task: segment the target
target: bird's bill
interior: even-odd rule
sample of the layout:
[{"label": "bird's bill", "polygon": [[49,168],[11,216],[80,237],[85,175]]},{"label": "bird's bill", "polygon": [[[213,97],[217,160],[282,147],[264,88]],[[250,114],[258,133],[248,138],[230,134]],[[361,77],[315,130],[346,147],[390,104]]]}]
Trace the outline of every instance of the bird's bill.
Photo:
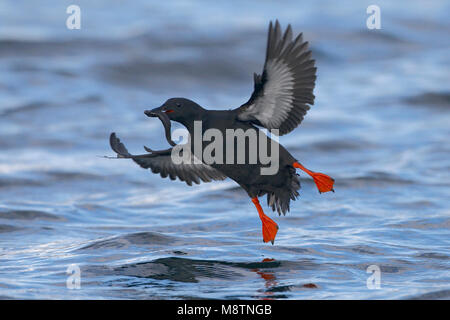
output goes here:
[{"label": "bird's bill", "polygon": [[165,135],[168,142],[171,146],[176,146],[175,142],[172,141],[171,136],[171,121],[167,113],[170,113],[172,110],[164,106],[150,110],[147,110],[143,112],[149,117],[158,117],[161,121],[164,127],[165,131]]},{"label": "bird's bill", "polygon": [[158,117],[158,114],[165,113],[169,113],[173,112],[173,110],[168,108],[164,106],[160,106],[162,107],[155,108],[151,110],[145,110],[144,113],[149,117]]}]

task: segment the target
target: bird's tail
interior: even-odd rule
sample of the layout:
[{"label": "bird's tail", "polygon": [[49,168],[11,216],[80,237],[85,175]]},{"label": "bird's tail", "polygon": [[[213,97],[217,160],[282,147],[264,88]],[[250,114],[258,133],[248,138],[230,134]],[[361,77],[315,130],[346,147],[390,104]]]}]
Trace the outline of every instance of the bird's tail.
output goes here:
[{"label": "bird's tail", "polygon": [[290,172],[289,173],[289,180],[287,184],[287,188],[281,188],[267,194],[267,198],[268,206],[271,207],[273,211],[277,211],[279,215],[283,214],[284,216],[290,209],[290,200],[296,200],[299,195],[300,183],[299,177],[296,173],[294,168],[289,167]]}]

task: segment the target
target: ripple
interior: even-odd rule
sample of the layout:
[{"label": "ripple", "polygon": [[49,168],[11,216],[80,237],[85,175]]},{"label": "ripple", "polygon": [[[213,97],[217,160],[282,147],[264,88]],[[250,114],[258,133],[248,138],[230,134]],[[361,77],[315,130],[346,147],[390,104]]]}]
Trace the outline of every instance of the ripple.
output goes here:
[{"label": "ripple", "polygon": [[416,300],[430,300],[443,299],[448,300],[450,297],[450,290],[438,290],[440,291],[435,291],[412,297],[409,299]]},{"label": "ripple", "polygon": [[15,231],[23,229],[15,226],[0,224],[0,233],[14,232]]},{"label": "ripple", "polygon": [[52,103],[44,101],[36,101],[13,107],[5,108],[0,114],[0,116],[8,116],[13,115],[19,113],[23,113],[25,114],[32,111],[39,111],[46,108],[54,106]]},{"label": "ripple", "polygon": [[76,180],[97,180],[103,178],[97,174],[93,174],[82,172],[60,171],[47,171],[44,173],[48,176],[57,180],[67,181]]},{"label": "ripple", "polygon": [[419,255],[417,255],[417,257],[422,258],[432,259],[445,260],[449,260],[450,258],[450,256],[442,254],[431,252],[426,252],[428,253],[423,253]]},{"label": "ripple", "polygon": [[430,220],[432,219],[422,219],[424,220],[419,220],[407,221],[403,223],[394,224],[388,225],[391,227],[406,228],[423,230],[428,229],[437,229],[448,230],[450,227],[450,219],[438,219],[435,221]]},{"label": "ripple", "polygon": [[405,179],[393,174],[382,172],[371,172],[363,176],[348,178],[341,178],[337,179],[337,183],[344,186],[356,188],[362,186],[373,186],[396,185],[411,185],[415,183],[415,181],[409,179]]},{"label": "ripple", "polygon": [[[354,140],[355,141],[337,140],[330,139],[326,141],[318,142],[314,143],[307,147],[315,150],[322,151],[336,152],[339,151],[349,151],[366,149],[375,147],[375,145],[366,141],[362,141]],[[294,151],[300,150],[305,151],[305,147],[295,147],[291,149]]]},{"label": "ripple", "polygon": [[415,96],[409,97],[404,100],[411,105],[424,105],[432,107],[440,108],[444,108],[450,111],[450,92],[429,92],[421,94]]},{"label": "ripple", "polygon": [[231,280],[256,274],[265,280],[270,281],[275,279],[273,271],[288,272],[292,269],[307,269],[320,267],[309,261],[276,261],[272,259],[267,259],[260,262],[234,262],[215,260],[192,259],[177,257],[168,257],[166,258],[160,258],[152,261],[139,263],[129,264],[114,268],[114,272],[122,275],[146,278],[170,280],[180,282],[198,282],[203,278],[213,278],[218,279]]},{"label": "ripple", "polygon": [[47,212],[34,210],[11,210],[7,211],[0,211],[0,219],[21,220],[39,220],[60,221],[65,220],[64,218]]},{"label": "ripple", "polygon": [[137,246],[142,245],[146,246],[153,245],[168,245],[174,242],[175,238],[154,232],[139,232],[120,236],[116,236],[111,238],[101,240],[97,240],[79,249],[79,250],[100,249],[110,248],[111,249],[117,249],[126,247],[134,245]]},{"label": "ripple", "polygon": [[270,288],[265,291],[268,292],[286,292],[298,290],[307,289],[317,289],[318,287],[316,284],[312,283],[307,283],[305,284],[293,285],[275,286]]},{"label": "ripple", "polygon": [[196,260],[173,257],[163,258],[148,262],[127,265],[114,269],[121,275],[158,279],[159,280],[170,280],[180,282],[199,282],[198,278],[207,278],[230,279],[239,277],[242,275],[232,268],[232,264],[218,261],[200,260]]},{"label": "ripple", "polygon": [[1,178],[0,176],[0,188],[4,188],[23,187],[30,187],[43,186],[44,184],[38,181],[33,180],[29,179],[13,178]]}]

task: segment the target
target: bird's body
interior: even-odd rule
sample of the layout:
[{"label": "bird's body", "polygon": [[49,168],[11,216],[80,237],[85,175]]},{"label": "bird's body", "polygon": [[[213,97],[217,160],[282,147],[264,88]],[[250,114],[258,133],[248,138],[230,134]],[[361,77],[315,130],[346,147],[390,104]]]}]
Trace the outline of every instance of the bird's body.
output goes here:
[{"label": "bird's body", "polygon": [[[316,68],[301,34],[293,41],[290,25],[283,36],[278,21],[274,28],[270,23],[265,65],[262,75],[254,75],[254,91],[248,101],[238,108],[229,110],[207,110],[191,100],[183,98],[170,98],[161,107],[144,112],[149,116],[157,116],[162,120],[166,130],[166,137],[173,148],[156,152],[146,147],[149,153],[140,155],[131,155],[113,132],[110,138],[111,148],[122,158],[131,158],[143,168],[148,168],[164,177],[177,178],[189,185],[193,183],[207,182],[229,178],[239,184],[248,194],[257,208],[263,227],[263,242],[274,241],[278,228],[277,224],[265,215],[257,198],[267,194],[268,204],[272,209],[284,214],[289,211],[290,201],[297,199],[300,182],[295,169],[299,168],[312,176],[320,192],[333,191],[334,180],[324,174],[311,171],[302,166],[282,145],[262,134],[260,127],[275,131],[275,135],[283,135],[293,130],[300,123],[314,101],[313,93]],[[191,138],[189,143],[175,146],[169,137],[170,129],[170,120],[179,122],[185,126]],[[173,159],[178,146],[184,148],[181,154],[192,156],[189,161],[178,162]],[[275,171],[267,160],[269,155],[276,160]],[[209,154],[214,161],[205,157],[212,150]],[[235,143],[242,137],[241,143]],[[199,135],[201,140],[196,140]]]},{"label": "bird's body", "polygon": [[[231,130],[235,132],[254,132],[255,141],[251,142],[250,139],[245,140],[246,146],[241,149],[244,155],[245,160],[243,164],[238,163],[237,155],[238,153],[236,140],[232,147],[234,150],[234,155],[233,160],[228,163],[223,158],[223,163],[212,163],[210,166],[236,182],[246,191],[251,198],[268,195],[268,204],[278,209],[279,214],[284,213],[289,209],[289,202],[297,197],[300,184],[298,177],[292,165],[296,160],[283,146],[266,135],[257,127],[250,122],[244,121],[239,121],[237,110],[206,110],[202,108],[196,115],[196,117],[188,120],[183,119],[181,123],[186,127],[190,135],[194,137],[194,121],[200,121],[203,136],[208,130],[212,129],[220,131],[223,137],[226,137],[226,131]],[[268,164],[264,164],[257,150],[260,143],[266,143],[269,154],[274,149],[278,150],[279,157],[278,169],[276,173],[269,175],[261,175],[261,167],[268,167]],[[205,150],[211,141],[202,141],[201,153]],[[256,163],[250,163],[250,155],[254,151],[256,155]],[[228,144],[223,143],[222,153],[226,156]],[[191,144],[191,153],[195,155],[194,144]],[[254,144],[255,150],[249,147],[250,142]]]}]

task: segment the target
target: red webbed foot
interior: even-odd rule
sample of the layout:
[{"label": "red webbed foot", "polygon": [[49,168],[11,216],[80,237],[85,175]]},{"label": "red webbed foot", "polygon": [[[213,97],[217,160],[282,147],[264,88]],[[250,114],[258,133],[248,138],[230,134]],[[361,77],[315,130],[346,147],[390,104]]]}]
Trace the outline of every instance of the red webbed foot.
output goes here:
[{"label": "red webbed foot", "polygon": [[322,173],[310,171],[298,162],[294,162],[292,167],[298,168],[304,171],[312,177],[320,193],[325,192],[331,191],[334,192],[333,186],[335,181],[334,179],[327,175]]},{"label": "red webbed foot", "polygon": [[258,211],[262,224],[262,228],[263,240],[265,243],[270,241],[273,246],[275,238],[279,228],[277,224],[270,218],[266,215],[264,213],[257,197],[254,198],[252,198],[252,201],[255,205]]}]

